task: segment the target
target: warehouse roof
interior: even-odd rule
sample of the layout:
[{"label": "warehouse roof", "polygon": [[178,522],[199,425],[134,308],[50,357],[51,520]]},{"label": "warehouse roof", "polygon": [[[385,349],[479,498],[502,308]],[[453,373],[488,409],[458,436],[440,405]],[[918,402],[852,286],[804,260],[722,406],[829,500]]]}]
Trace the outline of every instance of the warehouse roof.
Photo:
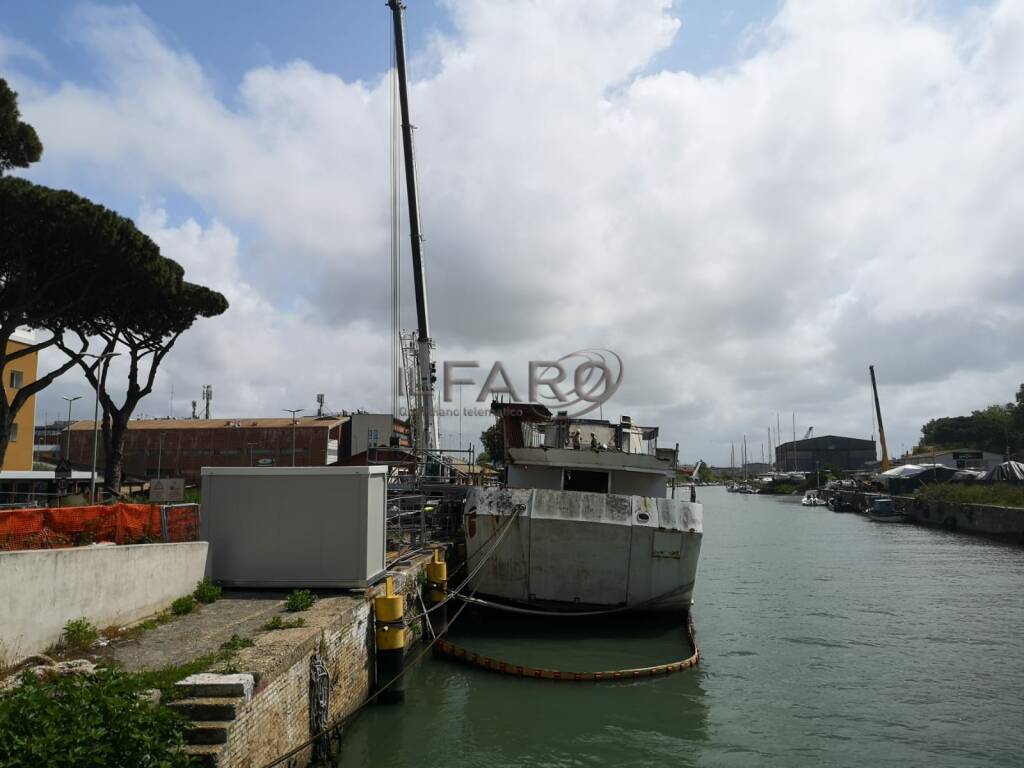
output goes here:
[{"label": "warehouse roof", "polygon": [[869,451],[875,444],[873,440],[859,438],[830,435],[822,435],[783,443],[777,448],[782,448],[812,450],[816,449],[825,450],[834,449],[841,446],[846,447],[859,447]]},{"label": "warehouse roof", "polygon": [[[201,419],[141,419],[129,421],[129,430],[152,430],[167,431],[191,429],[252,428],[289,428],[293,425],[291,417],[258,418],[240,417],[238,418]],[[296,428],[333,428],[347,420],[348,416],[338,416],[322,417],[311,416],[298,418]],[[77,431],[94,429],[93,420],[81,420],[74,423],[70,429]]]}]

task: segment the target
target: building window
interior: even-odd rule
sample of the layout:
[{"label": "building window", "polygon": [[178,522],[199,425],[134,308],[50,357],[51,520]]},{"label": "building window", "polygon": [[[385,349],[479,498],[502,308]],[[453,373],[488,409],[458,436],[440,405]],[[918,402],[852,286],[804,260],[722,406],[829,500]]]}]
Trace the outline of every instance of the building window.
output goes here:
[{"label": "building window", "polygon": [[11,370],[9,378],[9,387],[16,390],[21,388],[24,383],[24,376],[22,371],[16,370]]},{"label": "building window", "polygon": [[375,447],[379,445],[379,430],[373,429],[368,429],[368,446]]},{"label": "building window", "polygon": [[13,442],[17,441],[18,435],[18,423],[14,422],[11,426],[9,433],[9,442]]}]

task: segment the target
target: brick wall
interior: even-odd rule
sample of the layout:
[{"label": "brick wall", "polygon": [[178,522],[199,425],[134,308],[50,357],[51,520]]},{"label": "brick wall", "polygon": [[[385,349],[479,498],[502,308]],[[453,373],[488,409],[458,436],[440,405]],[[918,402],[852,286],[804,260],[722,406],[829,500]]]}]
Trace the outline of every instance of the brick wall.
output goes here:
[{"label": "brick wall", "polygon": [[[254,695],[231,727],[227,744],[220,756],[219,765],[229,768],[260,768],[309,738],[309,667],[311,657],[318,649],[330,676],[329,717],[332,723],[355,710],[372,691],[372,658],[373,640],[372,597],[384,593],[383,582],[366,592],[365,597],[335,597],[324,599],[302,615],[309,626],[290,630],[279,630],[259,635],[253,647],[243,650],[232,663],[242,672],[253,672],[258,677]],[[417,575],[431,558],[425,554],[413,562],[408,570],[394,574],[395,591],[406,595],[406,616],[419,612]],[[310,749],[304,749],[293,765],[306,765],[310,756]],[[410,631],[408,635],[411,644],[414,633]]]}]

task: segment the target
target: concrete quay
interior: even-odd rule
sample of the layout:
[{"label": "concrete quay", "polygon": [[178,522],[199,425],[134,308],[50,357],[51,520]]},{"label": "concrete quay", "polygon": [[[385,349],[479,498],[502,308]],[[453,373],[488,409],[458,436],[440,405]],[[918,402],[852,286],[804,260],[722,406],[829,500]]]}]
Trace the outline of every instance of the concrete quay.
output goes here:
[{"label": "concrete quay", "polygon": [[821,491],[823,498],[838,498],[850,504],[861,514],[865,514],[875,498],[886,497],[893,499],[897,508],[907,516],[909,522],[920,525],[982,536],[1012,543],[1024,545],[1024,508],[944,502],[930,502],[911,496],[889,496],[885,494],[846,490]]}]

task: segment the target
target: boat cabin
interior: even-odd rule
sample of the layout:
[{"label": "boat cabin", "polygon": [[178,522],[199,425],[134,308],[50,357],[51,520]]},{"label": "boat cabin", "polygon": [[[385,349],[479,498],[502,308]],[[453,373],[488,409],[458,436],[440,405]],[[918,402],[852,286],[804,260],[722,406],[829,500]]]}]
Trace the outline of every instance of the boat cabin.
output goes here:
[{"label": "boat cabin", "polygon": [[644,496],[658,498],[667,497],[667,480],[675,476],[676,450],[657,448],[658,427],[635,426],[627,415],[617,423],[594,419],[572,418],[561,412],[553,416],[546,407],[534,404],[494,403],[491,410],[500,418],[505,439],[506,481],[509,488],[528,488]]}]

